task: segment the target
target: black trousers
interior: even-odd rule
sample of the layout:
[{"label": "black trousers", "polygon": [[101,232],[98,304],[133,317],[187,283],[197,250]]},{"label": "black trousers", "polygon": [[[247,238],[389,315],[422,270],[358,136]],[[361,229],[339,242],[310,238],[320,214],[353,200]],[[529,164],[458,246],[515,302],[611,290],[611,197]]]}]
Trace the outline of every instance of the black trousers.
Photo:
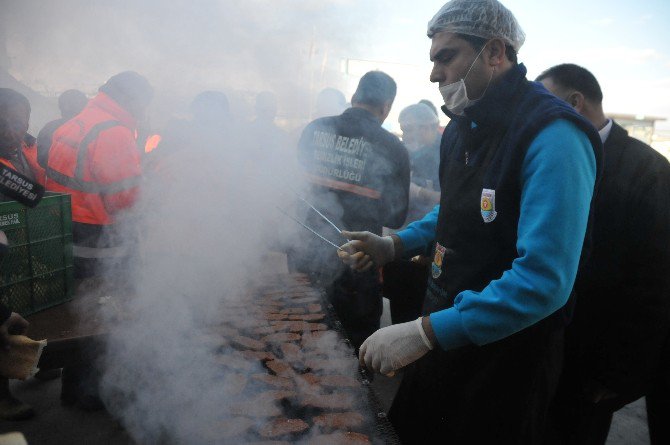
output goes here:
[{"label": "black trousers", "polygon": [[651,388],[646,397],[647,414],[650,437],[652,445],[665,445],[670,444],[670,335],[666,340],[659,369]]},{"label": "black trousers", "polygon": [[545,445],[604,445],[608,437],[614,413],[625,406],[646,395],[647,415],[651,445],[670,445],[670,368],[667,364],[670,360],[668,347],[665,349],[659,370],[648,390],[641,390],[594,403],[591,395],[593,391],[584,377],[585,370],[582,358],[569,354],[566,358],[566,363],[556,395],[551,404]]},{"label": "black trousers", "polygon": [[364,340],[380,328],[380,319],[383,307],[382,303],[381,288],[377,269],[362,273],[346,269],[333,283],[326,288],[327,296],[343,326],[346,333],[357,352]]},{"label": "black trousers", "polygon": [[562,379],[557,394],[550,407],[547,431],[544,442],[547,445],[590,445],[605,444],[608,436],[614,412],[627,403],[619,398],[605,400],[595,403],[590,399],[587,392],[580,390],[578,385],[566,388],[566,380]]},{"label": "black trousers", "polygon": [[445,352],[433,350],[406,370],[401,386],[390,411],[389,417],[403,444],[497,444],[534,445],[542,442],[548,407],[557,386],[563,359],[564,329],[537,325],[498,342],[483,346],[468,346]]},{"label": "black trousers", "polygon": [[395,324],[412,321],[421,316],[422,306],[426,291],[430,265],[406,260],[397,260],[385,265],[382,272],[383,278],[383,296],[389,299],[392,323]]},{"label": "black trousers", "polygon": [[651,445],[665,445],[670,444],[670,386],[667,381],[670,377],[669,375],[665,381],[660,381],[654,386],[646,397],[646,406]]}]

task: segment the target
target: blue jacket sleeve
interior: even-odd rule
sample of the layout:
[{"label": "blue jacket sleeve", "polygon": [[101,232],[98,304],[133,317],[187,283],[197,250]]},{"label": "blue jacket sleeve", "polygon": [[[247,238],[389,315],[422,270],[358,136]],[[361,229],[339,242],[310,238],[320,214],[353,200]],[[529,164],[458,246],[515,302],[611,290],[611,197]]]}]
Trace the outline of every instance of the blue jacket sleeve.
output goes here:
[{"label": "blue jacket sleeve", "polygon": [[480,292],[466,290],[457,295],[453,307],[431,314],[431,323],[441,348],[446,350],[472,343],[482,345],[505,338],[545,318],[566,304],[573,287],[585,234],[596,175],[596,165],[594,153],[588,137],[573,124],[564,120],[557,120],[538,134],[526,153],[521,172],[522,189],[516,247],[518,255],[511,267],[498,279],[493,281]]},{"label": "blue jacket sleeve", "polygon": [[396,233],[403,245],[403,256],[408,257],[412,257],[424,253],[433,241],[435,237],[437,221],[439,212],[439,205],[436,205],[433,210],[424,216],[421,220],[411,223],[404,229]]}]

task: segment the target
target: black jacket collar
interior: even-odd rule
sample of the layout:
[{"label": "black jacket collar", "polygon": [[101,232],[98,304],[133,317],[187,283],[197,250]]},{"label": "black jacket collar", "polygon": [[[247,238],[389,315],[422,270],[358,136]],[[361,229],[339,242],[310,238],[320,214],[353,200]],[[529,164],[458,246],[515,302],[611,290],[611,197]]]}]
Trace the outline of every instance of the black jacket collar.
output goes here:
[{"label": "black jacket collar", "polygon": [[452,113],[442,105],[442,110],[453,120],[460,121],[468,123],[473,122],[482,127],[504,127],[513,114],[510,111],[519,95],[519,91],[525,83],[527,70],[523,64],[518,64],[513,67],[498,80],[495,85],[490,86],[484,97],[471,106],[468,107],[464,110],[465,116],[459,116]]}]

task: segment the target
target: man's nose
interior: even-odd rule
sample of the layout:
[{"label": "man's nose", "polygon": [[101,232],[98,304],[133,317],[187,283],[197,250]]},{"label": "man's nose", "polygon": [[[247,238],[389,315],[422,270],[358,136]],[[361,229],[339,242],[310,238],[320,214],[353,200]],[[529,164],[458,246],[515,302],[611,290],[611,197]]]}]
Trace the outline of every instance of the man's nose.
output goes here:
[{"label": "man's nose", "polygon": [[435,63],[431,72],[430,77],[430,81],[434,83],[440,83],[444,81],[445,79],[444,73],[440,70],[438,65],[439,64]]}]

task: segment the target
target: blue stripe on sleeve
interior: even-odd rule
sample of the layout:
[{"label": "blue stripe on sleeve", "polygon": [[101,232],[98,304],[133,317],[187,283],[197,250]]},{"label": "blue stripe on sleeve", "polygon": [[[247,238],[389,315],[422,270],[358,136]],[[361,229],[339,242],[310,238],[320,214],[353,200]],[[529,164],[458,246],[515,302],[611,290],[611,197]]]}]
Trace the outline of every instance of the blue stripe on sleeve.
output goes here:
[{"label": "blue stripe on sleeve", "polygon": [[410,224],[404,229],[396,233],[402,242],[403,248],[403,256],[408,257],[412,257],[424,253],[425,251],[435,238],[436,228],[439,211],[439,205],[436,205],[433,209],[420,220]]}]

